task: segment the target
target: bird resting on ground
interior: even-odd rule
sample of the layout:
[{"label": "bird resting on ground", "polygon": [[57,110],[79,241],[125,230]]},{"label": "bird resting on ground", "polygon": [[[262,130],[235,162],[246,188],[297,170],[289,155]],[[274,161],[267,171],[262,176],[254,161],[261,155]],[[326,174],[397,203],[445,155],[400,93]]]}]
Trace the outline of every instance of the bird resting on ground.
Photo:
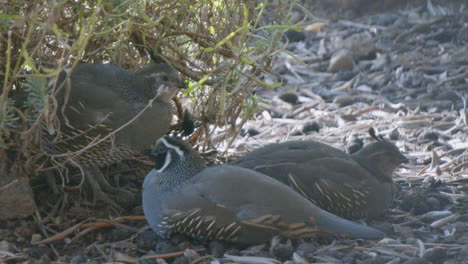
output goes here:
[{"label": "bird resting on ground", "polygon": [[372,218],[382,215],[384,211],[388,209],[393,199],[393,186],[392,175],[395,169],[402,163],[409,162],[406,158],[393,143],[376,136],[373,129],[368,132],[377,141],[367,145],[355,154],[349,155],[328,145],[313,140],[299,141],[291,141],[268,145],[250,152],[234,161],[231,164],[260,172],[284,183],[321,208],[346,219]]},{"label": "bird resting on ground", "polygon": [[383,233],[372,228],[363,226],[341,218],[322,210],[283,184],[265,175],[251,170],[229,165],[220,165],[207,168],[200,155],[186,142],[178,138],[166,136],[159,140],[152,153],[156,166],[145,178],[142,195],[144,213],[151,228],[162,237],[175,233],[180,233],[200,239],[229,241],[249,245],[266,242],[276,235],[294,238],[314,237],[327,233],[369,239],[378,239],[383,237]]}]

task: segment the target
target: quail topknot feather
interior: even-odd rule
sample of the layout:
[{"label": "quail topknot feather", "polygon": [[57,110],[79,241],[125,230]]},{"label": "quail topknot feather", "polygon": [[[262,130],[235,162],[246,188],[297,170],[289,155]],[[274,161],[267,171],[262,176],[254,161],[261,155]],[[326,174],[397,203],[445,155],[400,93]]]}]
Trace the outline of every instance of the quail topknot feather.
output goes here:
[{"label": "quail topknot feather", "polygon": [[268,241],[275,235],[297,238],[314,237],[325,233],[370,239],[378,239],[384,236],[380,231],[351,222],[320,209],[285,185],[263,174],[251,170],[229,165],[220,165],[207,168],[201,157],[187,142],[175,137],[164,136],[158,142],[152,153],[156,166],[146,177],[143,186],[143,207],[145,216],[151,228],[161,236],[167,236],[173,233],[182,233],[199,239],[222,240],[250,245]]}]

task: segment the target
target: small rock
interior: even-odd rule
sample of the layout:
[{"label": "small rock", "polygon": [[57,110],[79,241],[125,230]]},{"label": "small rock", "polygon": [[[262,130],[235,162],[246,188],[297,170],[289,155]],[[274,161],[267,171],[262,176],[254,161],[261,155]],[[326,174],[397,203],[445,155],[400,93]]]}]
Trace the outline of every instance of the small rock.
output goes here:
[{"label": "small rock", "polygon": [[290,43],[295,42],[304,41],[306,37],[305,33],[303,31],[291,30],[287,30],[284,34],[284,35],[288,40]]},{"label": "small rock", "polygon": [[352,79],[357,74],[351,70],[347,70],[345,71],[339,71],[334,77],[335,80],[338,81],[348,81]]},{"label": "small rock", "polygon": [[180,234],[176,234],[172,235],[170,239],[170,243],[172,243],[174,245],[178,245],[182,243],[187,242],[188,237],[186,235]]},{"label": "small rock", "polygon": [[137,264],[158,264],[157,260],[155,259],[138,259],[136,263]]},{"label": "small rock", "polygon": [[383,69],[391,63],[391,59],[389,55],[385,54],[386,55],[377,55],[376,59],[375,60],[374,59],[370,68],[371,71],[378,71]]},{"label": "small rock", "polygon": [[394,225],[394,233],[396,233],[402,238],[410,239],[414,237],[414,232],[415,232],[413,228],[408,226]]},{"label": "small rock", "polygon": [[300,131],[296,130],[292,132],[291,135],[292,136],[301,136],[304,134]]},{"label": "small rock", "polygon": [[421,20],[421,16],[415,11],[411,11],[408,15],[408,20],[413,23],[415,23],[415,21],[417,21]]},{"label": "small rock", "polygon": [[181,256],[177,258],[171,263],[174,264],[189,264],[190,262],[185,256]]},{"label": "small rock", "polygon": [[422,214],[428,212],[429,208],[425,201],[424,197],[421,194],[417,193],[407,192],[402,195],[402,198],[401,209],[405,211],[409,211],[413,210],[416,215]]},{"label": "small rock", "polygon": [[241,129],[240,133],[239,133],[241,137],[244,137],[248,135],[248,136],[253,137],[261,133],[259,132],[261,131],[257,131],[259,130],[252,128],[248,128],[250,129]]},{"label": "small rock", "polygon": [[299,256],[311,262],[314,260],[314,254],[317,250],[317,246],[311,243],[302,243],[297,247],[296,252]]},{"label": "small rock", "polygon": [[319,132],[320,128],[320,125],[316,122],[310,122],[312,123],[307,123],[303,125],[302,130],[301,128],[302,133],[307,134],[311,132]]},{"label": "small rock", "polygon": [[179,251],[183,251],[190,248],[192,245],[192,243],[191,242],[186,240],[187,241],[184,241],[176,245],[176,246]]},{"label": "small rock", "polygon": [[42,236],[39,234],[33,234],[31,237],[31,244],[35,244],[42,239]]},{"label": "small rock", "polygon": [[71,264],[95,264],[97,263],[93,261],[86,258],[86,257],[82,255],[78,255],[73,257],[72,258],[70,261]]},{"label": "small rock", "polygon": [[409,259],[406,261],[402,263],[404,264],[431,264],[431,263],[422,258],[413,258]]},{"label": "small rock", "polygon": [[266,257],[264,258],[274,258],[272,254],[271,253],[267,251],[265,244],[261,244],[263,245],[252,246],[242,251],[241,254],[243,256]]},{"label": "small rock", "polygon": [[164,254],[176,252],[178,251],[178,248],[172,245],[166,241],[161,241],[157,243],[155,247],[155,252],[158,254]]},{"label": "small rock", "polygon": [[399,242],[398,240],[390,238],[384,238],[377,243],[379,244],[398,244]]},{"label": "small rock", "polygon": [[41,259],[42,257],[47,255],[51,253],[51,251],[47,246],[43,245],[37,245],[33,246],[32,246],[28,252],[28,255],[33,258],[36,259]]},{"label": "small rock", "polygon": [[439,136],[436,132],[430,131],[431,132],[427,132],[420,137],[427,140],[436,141],[438,140]]},{"label": "small rock", "polygon": [[454,259],[451,259],[444,261],[443,264],[458,264],[463,262],[458,262]]},{"label": "small rock", "polygon": [[235,249],[231,249],[227,251],[226,250],[225,254],[230,255],[237,256],[241,256],[241,254],[240,250]]},{"label": "small rock", "polygon": [[188,248],[184,250],[184,257],[189,261],[187,262],[191,263],[196,260],[200,258],[200,255],[194,250]]},{"label": "small rock", "polygon": [[392,130],[389,134],[390,141],[391,140],[398,140],[400,138],[400,134],[397,129]]},{"label": "small rock", "polygon": [[271,114],[269,116],[272,118],[283,118],[282,114],[278,112],[274,111],[271,111]]},{"label": "small rock", "polygon": [[29,217],[29,215],[33,214],[36,209],[35,203],[32,190],[27,177],[18,177],[12,173],[5,170],[7,170],[3,165],[0,169],[0,190],[0,221],[8,219]]},{"label": "small rock", "polygon": [[[48,255],[44,255],[37,261],[33,263],[42,264],[47,264],[52,263],[52,262],[49,256]],[[89,263],[84,263],[87,264],[91,264]],[[93,264],[95,263],[90,263]]]},{"label": "small rock", "polygon": [[329,66],[327,70],[329,72],[333,72],[333,73],[346,70],[350,70],[353,69],[354,65],[354,61],[352,55],[348,50],[342,49],[341,49],[334,54],[330,60],[330,62]]},{"label": "small rock", "polygon": [[447,230],[455,230],[455,236],[453,237],[462,237],[462,241],[456,241],[456,243],[462,243],[468,244],[468,236],[465,235],[464,231],[467,230],[468,230],[468,221],[465,219],[463,219],[463,216],[456,220],[460,220],[453,223],[450,223],[446,224],[444,229]]},{"label": "small rock", "polygon": [[376,55],[376,49],[375,42],[374,38],[370,32],[366,31],[360,33],[356,33],[351,35],[343,40],[342,48],[349,50],[355,60],[371,60],[375,59]]},{"label": "small rock", "polygon": [[7,241],[5,240],[1,240],[0,243],[0,251],[9,251],[13,249],[13,245]]},{"label": "small rock", "polygon": [[[378,256],[372,257],[369,256],[367,259],[362,260],[358,260],[357,259],[356,264],[393,264],[387,260],[389,259],[378,255]],[[398,261],[397,263],[399,263]]]},{"label": "small rock", "polygon": [[394,23],[398,18],[398,16],[394,14],[380,14],[373,17],[373,23],[380,26],[388,26]]},{"label": "small rock", "polygon": [[394,26],[397,28],[404,28],[408,26],[409,24],[408,19],[404,17],[400,17],[394,22]]},{"label": "small rock", "polygon": [[[137,260],[137,264],[159,264],[158,259],[147,259],[141,258]],[[146,254],[150,255],[154,255],[154,253],[155,252],[151,251]],[[144,257],[143,255],[142,257]]]},{"label": "small rock", "polygon": [[272,243],[270,250],[274,257],[283,262],[291,259],[294,251],[290,240],[288,240],[284,243],[279,242],[277,243]]},{"label": "small rock", "polygon": [[359,100],[357,97],[353,96],[342,95],[344,96],[339,96],[335,98],[333,102],[339,106],[340,107],[344,107],[352,104],[359,101]]},{"label": "small rock", "polygon": [[343,261],[343,263],[355,263],[361,256],[361,252],[351,251],[343,257],[339,259]]},{"label": "small rock", "polygon": [[257,135],[260,134],[260,131],[250,128],[252,129],[249,129],[248,128],[247,133],[249,136],[253,136],[252,137]]},{"label": "small rock", "polygon": [[423,257],[426,260],[432,263],[443,263],[448,257],[447,250],[444,248],[439,247],[435,247],[435,248],[428,249],[425,253]]},{"label": "small rock", "polygon": [[216,241],[213,241],[209,243],[210,254],[218,258],[222,257],[224,255],[225,249],[224,245],[220,242]]},{"label": "small rock", "polygon": [[355,88],[357,91],[366,92],[371,92],[373,91],[371,87],[367,85],[363,84],[361,85],[360,85]]},{"label": "small rock", "polygon": [[158,258],[160,259],[156,259],[156,264],[167,264],[167,261],[163,260],[165,259]]},{"label": "small rock", "polygon": [[422,67],[420,70],[426,74],[430,75],[441,74],[447,70],[445,67],[441,66],[425,66],[427,67]]},{"label": "small rock", "polygon": [[451,31],[443,30],[439,32],[429,36],[428,39],[431,39],[439,42],[442,43],[448,42],[454,40],[457,36],[458,31]]},{"label": "small rock", "polygon": [[[436,192],[426,195],[428,196],[426,202],[428,202],[428,199],[431,198],[437,199],[440,204],[440,208],[444,208],[448,205],[452,204],[452,202],[451,198],[443,194]],[[431,188],[430,186],[429,188]],[[437,188],[436,186],[435,188]]]},{"label": "small rock", "polygon": [[286,102],[292,105],[294,105],[298,104],[298,96],[296,94],[292,93],[284,93],[279,96],[279,97],[282,101]]},{"label": "small rock", "polygon": [[82,255],[75,255],[77,256],[73,256],[70,261],[70,264],[79,264],[87,261],[86,257],[85,257]]},{"label": "small rock", "polygon": [[[117,241],[126,239],[130,237],[134,232],[128,229],[122,228],[114,228],[109,235],[109,239],[112,241]],[[151,231],[151,232],[155,234],[155,233]],[[153,248],[152,246],[151,249]]]},{"label": "small rock", "polygon": [[150,228],[139,233],[136,239],[136,244],[139,249],[146,250],[146,251],[154,249],[156,246],[158,241],[158,237],[156,233],[152,230]]},{"label": "small rock", "polygon": [[462,247],[459,251],[457,255],[458,255],[457,258],[458,259],[460,260],[468,258],[468,245],[464,244],[466,245]]}]

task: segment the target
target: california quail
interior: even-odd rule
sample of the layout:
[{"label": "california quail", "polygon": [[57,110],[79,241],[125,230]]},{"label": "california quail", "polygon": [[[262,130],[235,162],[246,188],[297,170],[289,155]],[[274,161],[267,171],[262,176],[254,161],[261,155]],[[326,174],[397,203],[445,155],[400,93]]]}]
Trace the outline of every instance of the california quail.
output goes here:
[{"label": "california quail", "polygon": [[173,233],[182,233],[200,239],[221,240],[243,244],[256,244],[270,240],[275,234],[287,237],[311,237],[326,233],[345,235],[368,239],[380,239],[384,234],[374,229],[360,225],[338,217],[320,209],[285,185],[269,177],[252,170],[229,165],[220,165],[207,168],[200,155],[187,142],[175,137],[163,136],[151,153],[157,166],[146,176],[143,186],[143,207],[146,218],[151,228],[162,237],[167,236]]},{"label": "california quail", "polygon": [[[56,96],[58,103],[60,115],[62,135],[49,144],[49,152],[56,153],[70,153],[67,158],[72,164],[82,168],[93,189],[94,197],[115,205],[103,192],[116,192],[122,194],[121,190],[111,187],[98,168],[112,164],[133,156],[137,152],[149,147],[168,131],[172,119],[171,106],[171,99],[184,84],[181,80],[177,71],[167,64],[153,64],[146,66],[135,72],[129,72],[111,64],[93,64],[83,63],[76,66],[68,80],[66,72],[60,73],[58,85],[59,89]],[[115,135],[92,147],[81,151],[86,146],[108,135],[115,131]]]},{"label": "california quail", "polygon": [[400,164],[408,161],[400,152],[395,144],[374,136],[379,141],[369,144],[356,153],[350,156],[343,152],[330,146],[314,141],[292,141],[269,145],[253,151],[236,160],[231,164],[238,166],[255,170],[280,181],[286,184],[321,208],[346,219],[371,218],[379,216],[389,207],[393,197],[393,187],[392,176],[393,172]]}]

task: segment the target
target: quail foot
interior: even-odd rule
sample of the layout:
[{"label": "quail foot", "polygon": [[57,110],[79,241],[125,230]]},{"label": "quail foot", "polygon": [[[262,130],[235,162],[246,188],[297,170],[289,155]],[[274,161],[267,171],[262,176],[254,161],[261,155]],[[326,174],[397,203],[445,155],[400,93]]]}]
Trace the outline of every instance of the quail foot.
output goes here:
[{"label": "quail foot", "polygon": [[269,240],[276,235],[293,238],[315,237],[325,234],[333,234],[368,239],[378,239],[383,237],[383,232],[338,217],[319,208],[287,186],[263,174],[247,169],[229,165],[207,167],[199,154],[187,142],[175,137],[164,136],[158,142],[151,154],[157,166],[149,172],[143,183],[143,207],[146,218],[151,228],[161,236],[165,237],[173,233],[182,233],[199,239],[228,241],[248,245],[258,244]]},{"label": "quail foot", "polygon": [[321,208],[346,219],[372,218],[379,216],[390,207],[393,197],[393,186],[392,175],[395,169],[402,163],[409,162],[406,158],[393,143],[376,136],[372,129],[369,134],[378,141],[369,144],[359,151],[351,156],[339,150],[325,144],[311,140],[303,141],[291,141],[269,145],[252,151],[232,162],[233,165],[251,169],[267,175],[284,183]]},{"label": "quail foot", "polygon": [[81,168],[92,189],[94,200],[101,200],[119,208],[119,201],[126,201],[132,196],[130,192],[111,186],[99,169],[134,156],[136,152],[149,148],[162,136],[168,131],[172,119],[171,100],[179,89],[186,87],[177,71],[167,64],[152,64],[144,67],[134,72],[129,72],[113,65],[107,64],[92,64],[85,63],[77,65],[68,78],[65,72],[60,73],[56,97],[58,102],[61,124],[61,135],[60,139],[49,140],[46,145],[48,153],[68,153],[67,161],[77,167]]}]

